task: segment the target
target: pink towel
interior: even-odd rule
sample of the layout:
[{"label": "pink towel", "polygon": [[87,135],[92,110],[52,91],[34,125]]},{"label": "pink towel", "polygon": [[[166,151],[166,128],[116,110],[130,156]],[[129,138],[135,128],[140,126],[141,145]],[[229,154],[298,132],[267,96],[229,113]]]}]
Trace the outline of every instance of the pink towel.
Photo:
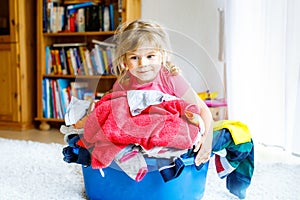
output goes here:
[{"label": "pink towel", "polygon": [[118,92],[115,92],[105,95],[96,105],[94,110],[88,118],[84,128],[84,140],[87,147],[93,147],[92,156],[92,168],[103,168],[108,166],[113,160],[116,154],[123,148],[129,144],[138,144],[148,150],[156,146],[171,147],[181,149],[188,149],[195,143],[199,129],[196,125],[188,122],[184,113],[185,109],[195,113],[199,113],[198,108],[189,104],[182,100],[177,100],[167,101],[157,105],[150,106],[140,114],[136,116],[131,116],[126,96],[126,91],[122,91]]}]

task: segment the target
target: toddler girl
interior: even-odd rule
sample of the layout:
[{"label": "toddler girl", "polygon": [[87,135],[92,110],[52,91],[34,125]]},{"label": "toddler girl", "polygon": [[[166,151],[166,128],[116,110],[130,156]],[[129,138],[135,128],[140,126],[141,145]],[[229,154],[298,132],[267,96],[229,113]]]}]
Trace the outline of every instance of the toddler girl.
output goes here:
[{"label": "toddler girl", "polygon": [[205,131],[201,139],[195,147],[193,152],[198,152],[195,161],[197,166],[209,160],[212,146],[212,117],[210,111],[206,105],[198,96],[190,85],[179,72],[179,69],[171,63],[169,55],[170,47],[168,35],[160,25],[151,21],[136,20],[127,25],[120,26],[115,35],[116,48],[114,57],[113,70],[114,74],[117,76],[117,80],[113,87],[113,91],[142,90],[157,90],[169,95],[175,96],[189,103],[197,105],[200,110],[200,114],[205,126]]}]

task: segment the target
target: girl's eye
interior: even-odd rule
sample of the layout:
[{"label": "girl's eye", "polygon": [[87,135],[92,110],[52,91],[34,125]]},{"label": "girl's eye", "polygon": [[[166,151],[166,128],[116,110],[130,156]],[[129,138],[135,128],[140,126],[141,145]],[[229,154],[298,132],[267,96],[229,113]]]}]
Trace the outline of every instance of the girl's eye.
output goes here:
[{"label": "girl's eye", "polygon": [[131,55],[130,60],[137,60],[139,58],[136,56],[132,56]]},{"label": "girl's eye", "polygon": [[152,59],[156,56],[154,55],[148,55],[147,57],[148,59]]}]

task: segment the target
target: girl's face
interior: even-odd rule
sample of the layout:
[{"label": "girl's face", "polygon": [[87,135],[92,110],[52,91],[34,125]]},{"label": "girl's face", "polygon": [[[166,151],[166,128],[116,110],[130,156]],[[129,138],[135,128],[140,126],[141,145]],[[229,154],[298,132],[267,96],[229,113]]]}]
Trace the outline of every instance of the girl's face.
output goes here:
[{"label": "girl's face", "polygon": [[161,67],[162,63],[162,57],[161,52],[157,50],[152,48],[138,48],[137,50],[126,53],[125,60],[126,66],[127,66],[130,73],[137,78],[139,83],[141,84],[149,82],[155,79]]}]

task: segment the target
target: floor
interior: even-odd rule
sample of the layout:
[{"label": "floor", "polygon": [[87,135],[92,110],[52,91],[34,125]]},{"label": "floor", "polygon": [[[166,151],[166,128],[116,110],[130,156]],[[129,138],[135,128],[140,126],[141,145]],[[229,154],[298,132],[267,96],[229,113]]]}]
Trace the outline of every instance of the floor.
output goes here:
[{"label": "floor", "polygon": [[53,128],[49,129],[51,130],[46,131],[42,131],[38,129],[34,129],[22,131],[2,130],[0,130],[0,138],[14,139],[23,140],[28,140],[46,143],[55,143],[64,144],[64,140],[63,139],[64,135],[59,132],[59,129]]}]

